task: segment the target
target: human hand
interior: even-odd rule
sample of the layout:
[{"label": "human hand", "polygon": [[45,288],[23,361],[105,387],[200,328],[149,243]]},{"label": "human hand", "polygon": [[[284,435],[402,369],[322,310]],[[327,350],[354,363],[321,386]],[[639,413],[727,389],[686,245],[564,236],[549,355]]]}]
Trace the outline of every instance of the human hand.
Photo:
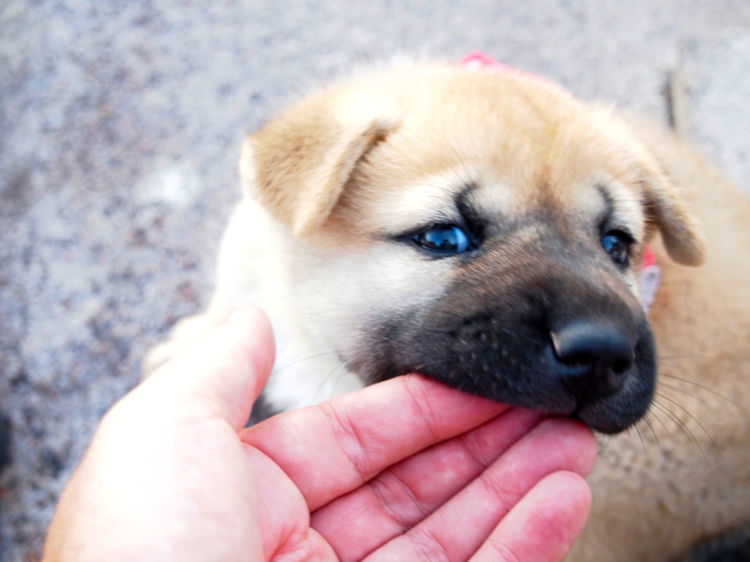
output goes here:
[{"label": "human hand", "polygon": [[85,456],[63,494],[48,534],[44,560],[336,560],[535,560],[561,560],[581,530],[590,508],[590,492],[582,476],[590,470],[595,458],[595,441],[587,427],[568,419],[545,419],[539,413],[513,408],[461,393],[415,374],[390,380],[313,407],[281,414],[250,428],[242,428],[269,374],[274,354],[270,325],[262,312],[242,310],[129,393],[106,414]]}]

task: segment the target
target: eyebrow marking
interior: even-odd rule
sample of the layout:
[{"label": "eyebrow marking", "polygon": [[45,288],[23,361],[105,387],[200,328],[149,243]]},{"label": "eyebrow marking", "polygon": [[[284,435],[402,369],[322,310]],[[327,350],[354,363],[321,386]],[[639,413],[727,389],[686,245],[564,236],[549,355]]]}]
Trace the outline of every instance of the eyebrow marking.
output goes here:
[{"label": "eyebrow marking", "polygon": [[482,235],[486,225],[486,220],[469,201],[469,197],[479,186],[475,183],[468,183],[466,187],[457,194],[454,201],[455,206],[465,222],[465,225],[473,236],[477,237]]},{"label": "eyebrow marking", "polygon": [[597,190],[602,198],[605,206],[604,211],[600,214],[598,223],[600,231],[602,233],[607,223],[615,214],[615,207],[614,200],[612,196],[603,184],[597,184],[596,186]]}]

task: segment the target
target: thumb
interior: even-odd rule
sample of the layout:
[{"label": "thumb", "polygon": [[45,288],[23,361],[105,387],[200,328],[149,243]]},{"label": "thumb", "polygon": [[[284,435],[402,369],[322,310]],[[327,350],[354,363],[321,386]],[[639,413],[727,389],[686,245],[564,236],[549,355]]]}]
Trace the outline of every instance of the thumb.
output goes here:
[{"label": "thumb", "polygon": [[136,389],[141,398],[160,403],[162,409],[170,410],[180,415],[208,419],[222,419],[238,430],[246,424],[253,404],[267,381],[274,361],[275,347],[271,325],[265,313],[256,308],[246,308],[234,312],[220,325],[199,339],[192,345],[159,369]]}]

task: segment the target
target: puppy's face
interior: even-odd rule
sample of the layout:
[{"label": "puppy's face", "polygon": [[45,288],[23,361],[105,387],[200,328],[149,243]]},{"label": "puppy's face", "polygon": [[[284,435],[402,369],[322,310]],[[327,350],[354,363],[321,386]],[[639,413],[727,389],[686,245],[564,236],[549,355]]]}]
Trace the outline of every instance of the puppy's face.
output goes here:
[{"label": "puppy's face", "polygon": [[555,87],[536,80],[484,71],[435,66],[398,70],[349,83],[303,103],[252,138],[244,162],[246,179],[259,198],[298,237],[289,267],[298,307],[309,331],[315,334],[367,383],[417,371],[469,392],[517,405],[577,416],[599,431],[616,432],[639,420],[650,404],[656,376],[656,355],[652,334],[637,295],[637,275],[644,246],[658,227],[672,256],[685,263],[699,262],[702,248],[695,226],[643,145],[615,117],[577,101]]}]

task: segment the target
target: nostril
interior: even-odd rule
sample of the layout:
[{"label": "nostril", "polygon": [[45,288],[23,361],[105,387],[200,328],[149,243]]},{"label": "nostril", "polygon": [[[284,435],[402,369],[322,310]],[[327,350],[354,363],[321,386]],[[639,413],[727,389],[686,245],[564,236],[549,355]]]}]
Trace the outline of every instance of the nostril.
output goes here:
[{"label": "nostril", "polygon": [[611,368],[614,373],[618,375],[622,374],[629,369],[632,363],[632,359],[626,358],[628,359],[619,359],[614,361]]}]

